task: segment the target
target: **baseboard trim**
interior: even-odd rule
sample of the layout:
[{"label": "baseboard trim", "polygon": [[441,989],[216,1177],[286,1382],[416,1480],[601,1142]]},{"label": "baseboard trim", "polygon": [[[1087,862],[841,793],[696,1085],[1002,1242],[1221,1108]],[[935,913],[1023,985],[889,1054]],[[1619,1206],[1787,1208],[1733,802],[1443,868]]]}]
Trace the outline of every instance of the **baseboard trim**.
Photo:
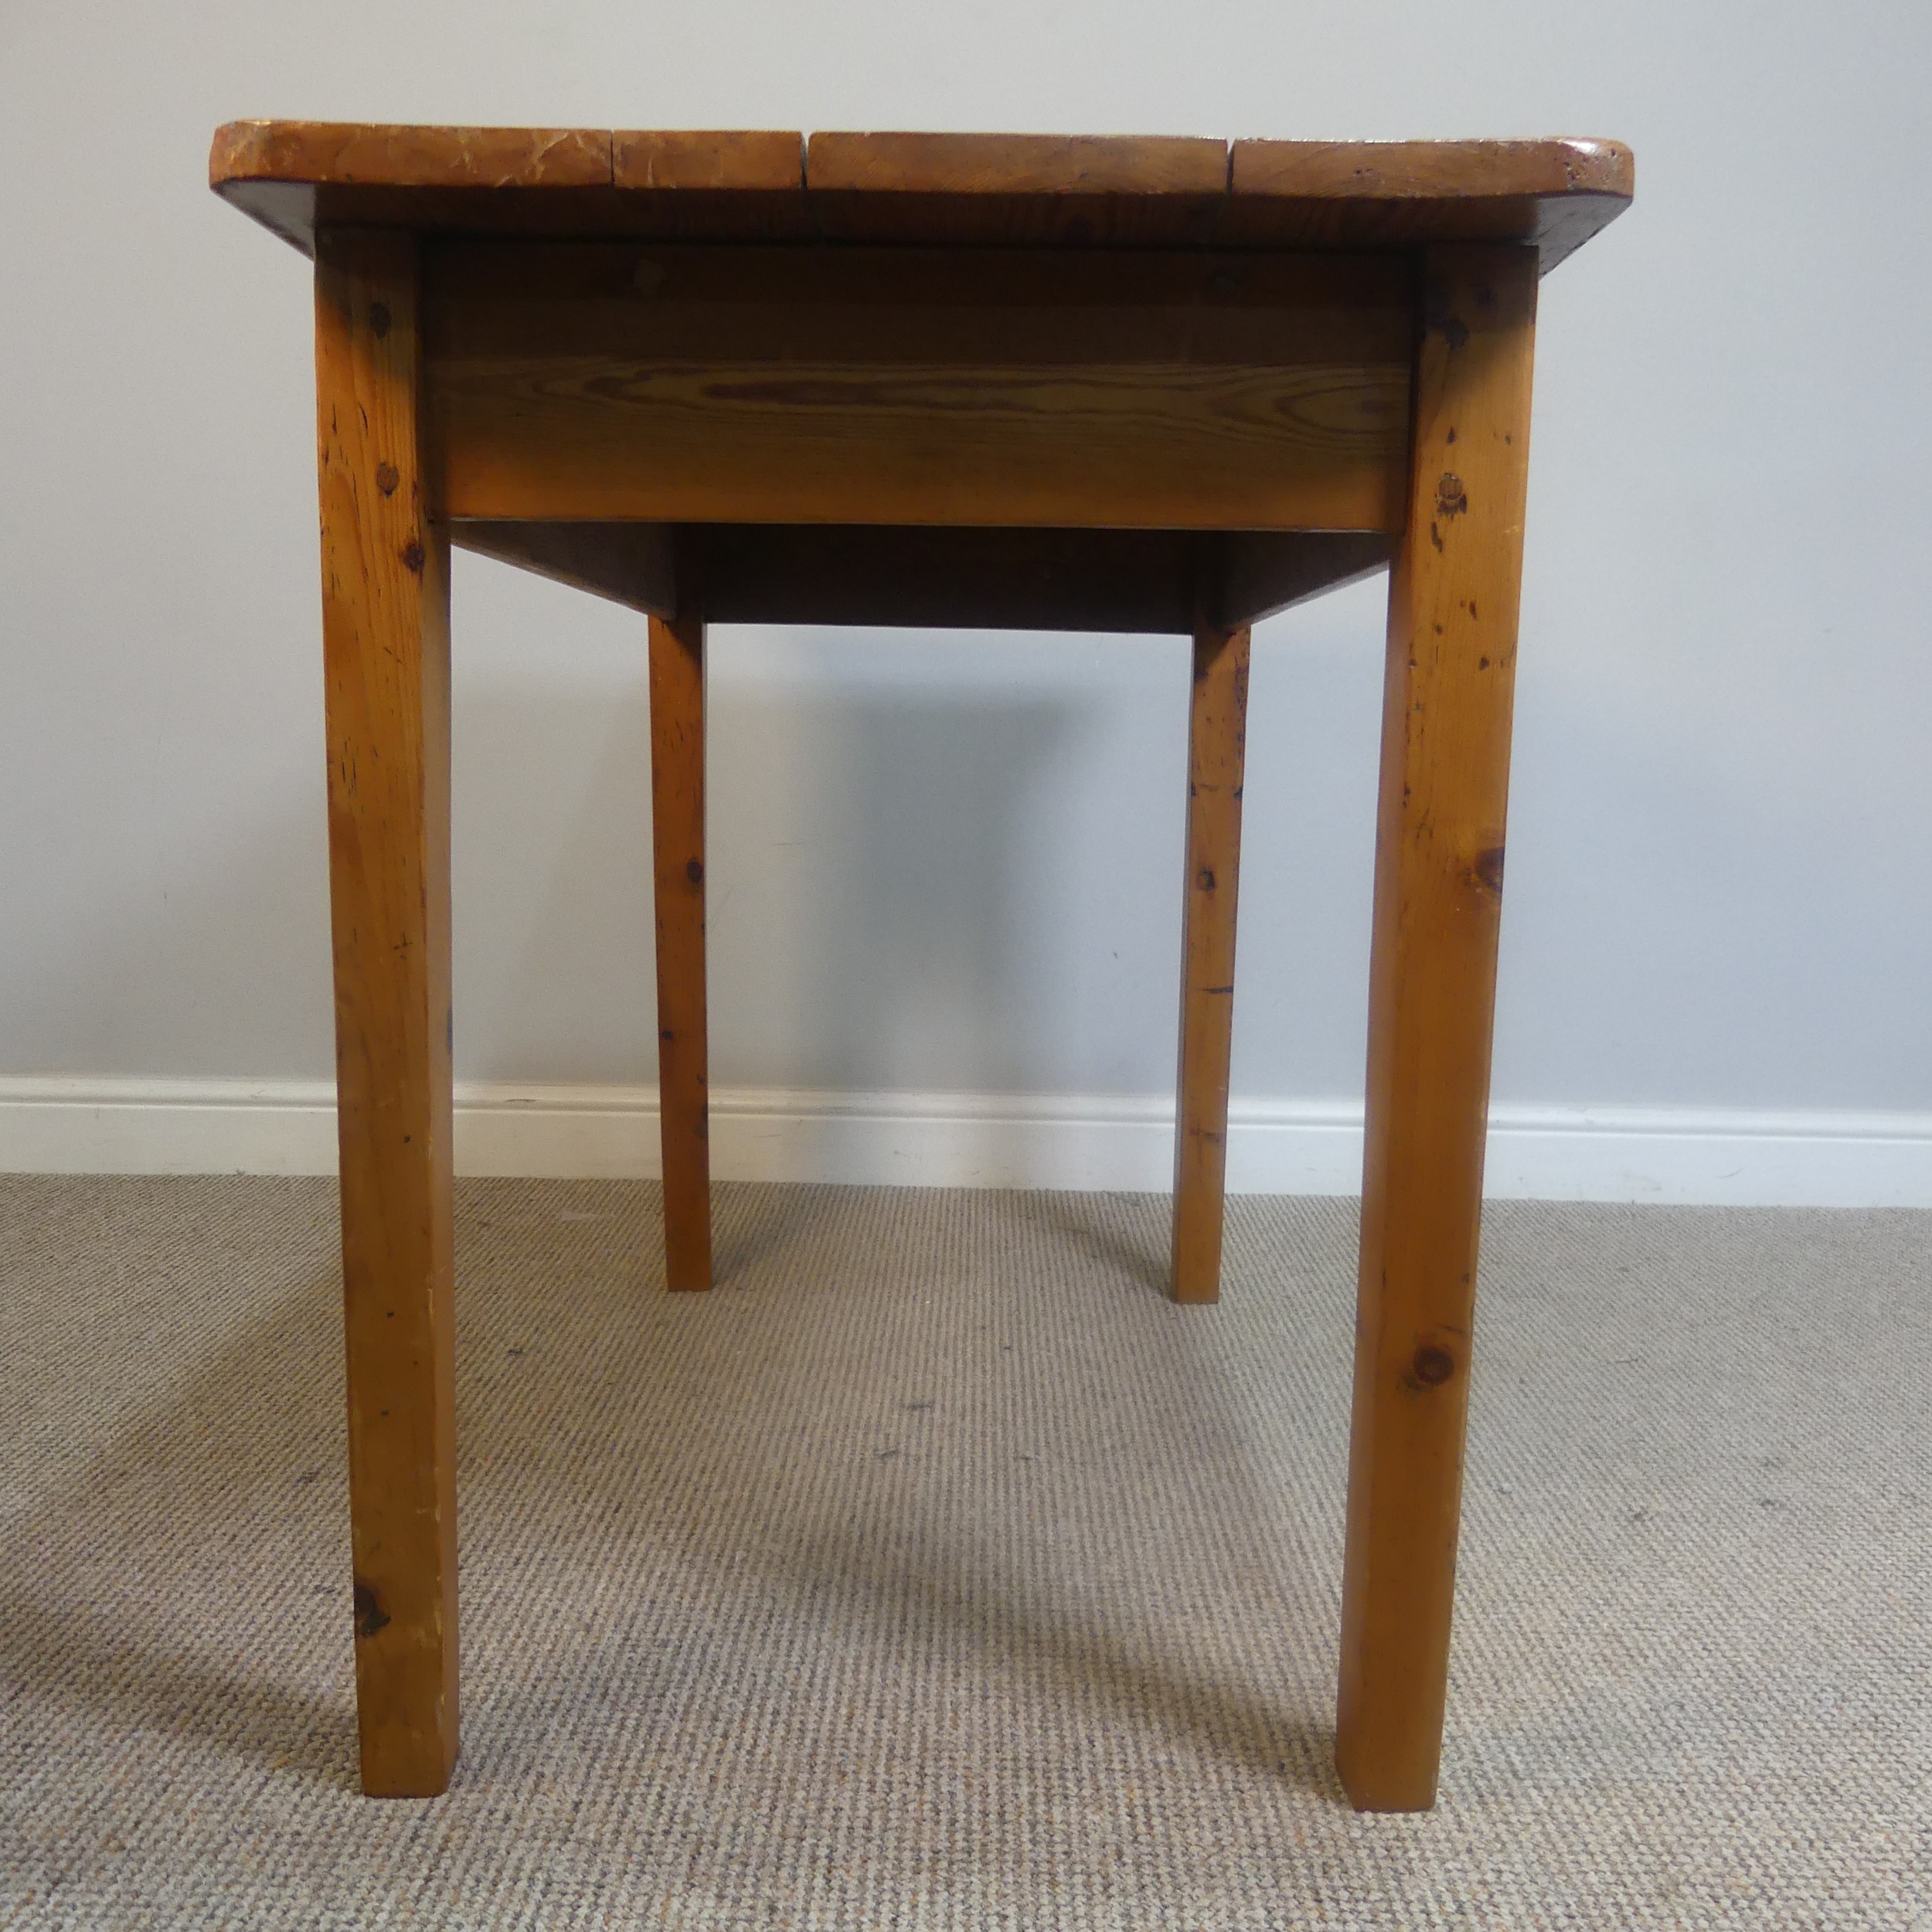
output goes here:
[{"label": "baseboard trim", "polygon": [[[893,1185],[1160,1191],[1171,1184],[1172,1104],[1158,1097],[882,1094],[738,1089],[714,1094],[712,1143],[718,1178]],[[1487,1189],[1492,1197],[1747,1205],[1932,1206],[1932,1114],[1498,1106],[1492,1112]],[[326,1081],[0,1077],[0,1171],[46,1172],[325,1174],[335,1168],[334,1089]],[[654,1087],[460,1083],[456,1098],[457,1171],[466,1175],[626,1178],[655,1176],[658,1164],[656,1091]],[[1344,1101],[1246,1101],[1231,1111],[1228,1185],[1235,1192],[1350,1194],[1360,1188],[1362,1108]]]}]

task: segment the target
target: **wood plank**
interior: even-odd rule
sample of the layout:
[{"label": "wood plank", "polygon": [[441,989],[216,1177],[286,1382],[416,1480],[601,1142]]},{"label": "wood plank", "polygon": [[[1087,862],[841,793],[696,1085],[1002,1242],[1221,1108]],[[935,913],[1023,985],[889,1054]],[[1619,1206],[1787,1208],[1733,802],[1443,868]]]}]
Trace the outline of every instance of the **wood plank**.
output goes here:
[{"label": "wood plank", "polygon": [[316,232],[326,226],[393,227],[420,233],[447,226],[517,231],[551,225],[566,209],[574,227],[611,204],[611,136],[603,131],[252,120],[230,123],[216,131],[209,158],[209,184],[223,198],[304,252],[313,254]]},{"label": "wood plank", "polygon": [[614,193],[611,220],[584,233],[621,231],[668,239],[801,242],[816,236],[804,190],[804,136],[797,131],[619,131],[612,136]]},{"label": "wood plank", "polygon": [[1260,527],[1374,529],[1392,522],[1396,484],[1376,423],[1393,401],[1386,386],[1355,374],[1237,375],[1181,386],[1171,369],[1120,369],[1047,383],[1026,369],[956,367],[877,373],[826,365],[774,378],[767,364],[736,364],[686,373],[600,370],[569,387],[549,372],[439,387],[453,511],[469,518],[638,519],[658,521],[883,522],[1220,528],[1246,513]]},{"label": "wood plank", "polygon": [[1223,140],[1189,137],[1081,136],[936,132],[828,132],[813,133],[808,145],[805,179],[811,191],[862,190],[893,194],[1012,195],[1112,195],[1219,194],[1227,185],[1228,150]]},{"label": "wood plank", "polygon": [[1366,1157],[1337,1747],[1340,1775],[1358,1808],[1423,1809],[1434,1801],[1447,1682],[1478,1241],[1528,449],[1536,264],[1531,249],[1433,250],[1427,258],[1411,502],[1392,576],[1372,955]]},{"label": "wood plank", "polygon": [[417,232],[528,236],[613,234],[722,240],[805,239],[812,233],[802,189],[802,137],[796,132],[696,133],[430,127],[289,121],[242,121],[216,130],[209,158],[209,181],[217,193],[296,247],[311,253],[316,229],[328,225],[400,227]]},{"label": "wood plank", "polygon": [[672,620],[655,616],[649,620],[649,675],[659,1070],[667,1287],[675,1290],[706,1290],[713,1283],[709,1186],[707,1029],[705,929],[705,811],[704,624],[689,611]]},{"label": "wood plank", "polygon": [[1413,284],[1399,260],[951,250],[726,249],[451,243],[433,256],[430,393],[452,515],[472,519],[1382,529],[1399,519],[1404,472]]},{"label": "wood plank", "polygon": [[228,123],[215,133],[209,165],[212,185],[248,180],[416,188],[566,188],[609,185],[611,179],[611,134],[600,130],[418,125],[253,120]]},{"label": "wood plank", "polygon": [[1628,201],[1634,192],[1634,159],[1629,147],[1617,141],[1584,138],[1557,137],[1532,139],[1336,142],[1260,139],[1238,141],[1231,150],[1230,186],[1236,196],[1339,202],[1400,201],[1418,202],[1599,194]]},{"label": "wood plank", "polygon": [[818,232],[838,240],[971,244],[1180,246],[1206,241],[1226,196],[1228,161],[1224,141],[1191,138],[828,132],[812,134],[807,149],[806,183]]},{"label": "wood plank", "polygon": [[447,548],[422,445],[417,246],[409,236],[325,232],[318,254],[316,330],[323,616],[356,1662],[362,1787],[373,1795],[427,1796],[445,1788],[454,1764],[458,1737],[451,1164]]},{"label": "wood plank", "polygon": [[1634,192],[1634,157],[1624,144],[1597,139],[1557,138],[1537,140],[1387,142],[1237,141],[1231,151],[1230,203],[1214,233],[1223,245],[1297,247],[1387,247],[1460,241],[1521,242],[1537,247],[1542,272],[1546,272],[1624,211]]},{"label": "wood plank", "polygon": [[1243,627],[1230,631],[1204,628],[1194,638],[1191,702],[1183,951],[1172,1267],[1173,1299],[1188,1304],[1219,1300],[1233,992],[1240,845],[1250,631]]},{"label": "wood plank", "polygon": [[797,131],[742,131],[706,132],[682,131],[617,131],[611,136],[611,179],[620,189],[680,192],[719,191],[803,194],[804,138]]}]

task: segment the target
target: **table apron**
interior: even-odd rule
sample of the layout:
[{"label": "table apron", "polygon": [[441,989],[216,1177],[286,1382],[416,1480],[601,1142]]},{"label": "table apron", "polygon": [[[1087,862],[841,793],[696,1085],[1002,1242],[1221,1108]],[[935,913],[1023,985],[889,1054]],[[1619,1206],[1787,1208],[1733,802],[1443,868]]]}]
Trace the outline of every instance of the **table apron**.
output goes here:
[{"label": "table apron", "polygon": [[1401,256],[1284,256],[466,243],[436,246],[425,257],[426,374],[430,440],[448,515],[468,519],[1372,531],[1398,528],[1404,503],[1414,314],[1413,270]]}]

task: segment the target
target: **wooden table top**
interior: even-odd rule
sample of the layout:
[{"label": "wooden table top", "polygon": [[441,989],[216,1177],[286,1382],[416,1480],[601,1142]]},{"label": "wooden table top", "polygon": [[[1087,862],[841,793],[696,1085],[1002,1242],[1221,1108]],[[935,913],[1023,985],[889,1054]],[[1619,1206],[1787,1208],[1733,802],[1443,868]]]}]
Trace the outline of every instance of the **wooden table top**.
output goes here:
[{"label": "wooden table top", "polygon": [[307,253],[318,225],[397,226],[424,233],[723,241],[829,241],[896,244],[1363,250],[1462,240],[1533,243],[1545,273],[1622,212],[1633,194],[1633,156],[1622,143],[1588,138],[1347,143],[1203,138],[885,133],[714,132],[488,128],[244,120],[217,130],[210,155],[210,184],[223,197]]}]

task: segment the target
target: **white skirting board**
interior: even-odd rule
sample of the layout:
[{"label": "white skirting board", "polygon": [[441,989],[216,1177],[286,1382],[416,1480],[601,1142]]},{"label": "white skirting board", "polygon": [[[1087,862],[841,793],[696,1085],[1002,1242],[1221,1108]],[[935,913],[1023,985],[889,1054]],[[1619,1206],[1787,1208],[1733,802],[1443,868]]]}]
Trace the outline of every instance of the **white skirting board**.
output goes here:
[{"label": "white skirting board", "polygon": [[[1165,1097],[880,1094],[723,1089],[713,1097],[713,1168],[716,1178],[870,1184],[1159,1191],[1171,1185],[1174,1108]],[[1932,1206],[1932,1114],[1791,1113],[1498,1105],[1492,1111],[1486,1192],[1496,1198],[1748,1205]],[[326,1081],[0,1077],[0,1172],[323,1174],[335,1167],[334,1090]],[[456,1164],[461,1175],[650,1178],[659,1169],[655,1087],[459,1083],[456,1097]],[[1359,1190],[1362,1116],[1359,1101],[1245,1100],[1231,1109],[1228,1185],[1237,1192],[1349,1194]]]}]

